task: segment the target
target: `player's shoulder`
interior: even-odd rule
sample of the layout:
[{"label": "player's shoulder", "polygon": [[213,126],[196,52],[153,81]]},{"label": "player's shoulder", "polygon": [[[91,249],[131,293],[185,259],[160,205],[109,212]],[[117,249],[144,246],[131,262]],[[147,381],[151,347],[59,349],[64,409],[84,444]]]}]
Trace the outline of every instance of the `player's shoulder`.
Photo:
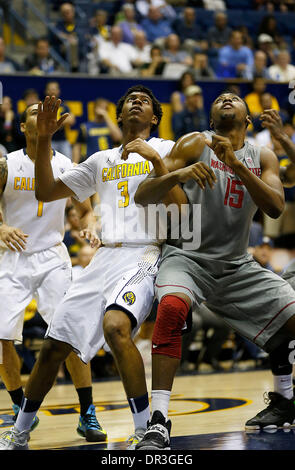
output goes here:
[{"label": "player's shoulder", "polygon": [[162,151],[166,152],[171,150],[175,143],[173,140],[166,139],[154,137],[148,140],[148,144],[150,145],[156,150],[160,153]]},{"label": "player's shoulder", "polygon": [[74,165],[73,164],[70,158],[63,154],[55,150],[54,151],[54,158],[53,162],[56,164],[61,165],[66,169],[70,168]]},{"label": "player's shoulder", "polygon": [[18,150],[8,153],[5,155],[2,156],[7,160],[12,159],[19,158],[24,156],[24,149],[18,149]]}]

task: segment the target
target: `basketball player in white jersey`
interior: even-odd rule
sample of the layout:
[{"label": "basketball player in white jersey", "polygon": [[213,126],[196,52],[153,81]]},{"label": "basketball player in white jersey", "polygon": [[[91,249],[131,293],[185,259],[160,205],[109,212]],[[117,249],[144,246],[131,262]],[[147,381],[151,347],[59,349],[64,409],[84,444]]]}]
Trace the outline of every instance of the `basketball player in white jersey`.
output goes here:
[{"label": "basketball player in white jersey", "polygon": [[[71,263],[66,247],[62,242],[64,233],[64,219],[66,198],[54,202],[46,203],[37,201],[35,197],[35,186],[34,165],[36,154],[38,104],[33,104],[26,109],[21,118],[21,129],[26,139],[26,148],[10,153],[0,160],[0,192],[4,222],[0,227],[0,239],[6,249],[2,250],[0,261],[1,304],[0,309],[0,342],[2,362],[0,366],[0,375],[12,399],[14,413],[18,414],[23,398],[23,392],[21,384],[19,359],[13,341],[21,342],[25,308],[35,296],[38,304],[38,310],[47,324],[51,321],[54,311],[71,284]],[[72,353],[67,359],[66,363],[79,397],[81,412],[77,432],[88,440],[100,441],[106,439],[106,433],[101,428],[95,417],[95,408],[92,401],[92,385],[90,364],[83,364],[76,354]],[[89,200],[82,203],[75,202],[81,217],[81,224],[84,229],[82,235],[90,238],[93,245],[99,241],[95,232],[95,220]],[[55,176],[61,175],[73,166],[70,160],[60,153],[50,149],[50,165]],[[33,427],[39,423],[36,416]]]},{"label": "basketball player in white jersey", "polygon": [[[114,149],[98,152],[76,167],[58,175],[52,172],[50,161],[51,138],[66,116],[57,121],[57,112],[61,101],[48,97],[39,105],[37,155],[35,167],[36,185],[36,195],[39,200],[49,202],[72,196],[83,201],[98,191],[101,203],[102,246],[80,276],[73,283],[62,301],[57,308],[47,332],[46,338],[25,390],[25,398],[14,427],[0,442],[0,448],[25,449],[33,419],[46,394],[52,386],[61,362],[74,350],[86,364],[107,341],[112,352],[124,386],[133,417],[135,432],[128,441],[129,448],[133,448],[144,434],[149,416],[149,403],[142,358],[132,339],[134,334],[148,315],[154,299],[154,281],[160,258],[160,250],[157,240],[147,238],[145,231],[138,225],[139,213],[133,198],[138,185],[152,169],[150,161],[155,156],[163,159],[170,151],[175,142],[150,137],[150,132],[157,128],[162,116],[161,106],[149,89],[139,85],[128,90],[124,97],[119,100],[117,108],[117,118],[123,133],[123,146]],[[120,221],[111,228],[109,223],[114,213]],[[128,145],[130,153],[126,162],[124,151]],[[136,237],[134,230],[137,223]]]}]

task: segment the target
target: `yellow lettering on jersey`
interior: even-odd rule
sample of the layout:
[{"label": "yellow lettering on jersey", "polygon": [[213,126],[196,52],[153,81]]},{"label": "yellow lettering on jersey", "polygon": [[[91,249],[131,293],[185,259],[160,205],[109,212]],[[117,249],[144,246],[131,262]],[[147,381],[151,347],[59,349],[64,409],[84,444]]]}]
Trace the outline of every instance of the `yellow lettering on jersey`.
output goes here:
[{"label": "yellow lettering on jersey", "polygon": [[34,191],[35,189],[35,178],[32,178],[32,186],[31,190]]},{"label": "yellow lettering on jersey", "polygon": [[26,187],[26,178],[24,177],[21,178],[21,183],[20,190],[24,190],[28,189]]},{"label": "yellow lettering on jersey", "polygon": [[122,163],[121,173],[121,177],[124,178],[126,177],[127,169],[127,165],[125,162],[123,165]]},{"label": "yellow lettering on jersey", "polygon": [[149,174],[150,172],[150,170],[149,161],[145,161],[144,164],[143,174]]},{"label": "yellow lettering on jersey", "polygon": [[108,170],[106,169],[108,168],[103,168],[102,171],[102,181],[105,182],[106,180],[106,174]]},{"label": "yellow lettering on jersey", "polygon": [[112,168],[109,168],[107,173],[106,180],[106,181],[110,181],[112,178],[111,179],[112,173]]},{"label": "yellow lettering on jersey", "polygon": [[128,167],[127,173],[127,177],[132,176],[133,176],[133,164],[129,164]]},{"label": "yellow lettering on jersey", "polygon": [[119,182],[117,186],[118,190],[121,190],[121,194],[124,198],[124,200],[119,200],[118,202],[119,208],[123,208],[128,206],[129,202],[128,183],[128,181],[124,180],[126,181]]},{"label": "yellow lettering on jersey", "polygon": [[140,173],[140,162],[139,162],[135,164],[134,167],[134,174],[132,175],[136,176],[134,175],[139,175]]},{"label": "yellow lettering on jersey", "polygon": [[15,177],[14,180],[14,188],[15,190],[19,190],[20,188],[20,177]]}]

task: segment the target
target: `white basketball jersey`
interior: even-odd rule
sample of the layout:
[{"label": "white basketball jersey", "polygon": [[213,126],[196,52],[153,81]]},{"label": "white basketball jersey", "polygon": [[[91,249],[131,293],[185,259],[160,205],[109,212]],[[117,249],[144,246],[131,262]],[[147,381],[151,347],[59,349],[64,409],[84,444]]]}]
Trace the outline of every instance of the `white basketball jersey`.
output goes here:
[{"label": "white basketball jersey", "polygon": [[[5,223],[11,226],[21,229],[24,233],[28,235],[25,253],[29,254],[50,248],[56,245],[62,241],[64,236],[64,219],[66,199],[59,200],[47,203],[37,201],[35,197],[35,186],[34,163],[27,155],[25,149],[21,149],[7,155],[8,174],[7,181],[2,197],[2,203],[3,215]],[[51,162],[54,176],[56,178],[73,166],[72,162],[66,157],[58,152],[54,151]]]},{"label": "white basketball jersey", "polygon": [[[78,201],[83,201],[98,191],[100,199],[101,219],[101,237],[104,244],[121,242],[125,243],[148,244],[158,241],[149,237],[142,223],[142,212],[134,202],[134,195],[139,185],[153,169],[152,163],[146,160],[140,155],[136,153],[129,154],[127,161],[121,160],[122,146],[120,147],[95,153],[84,162],[59,177],[74,192]],[[169,154],[174,144],[174,141],[152,138],[146,142],[153,147],[159,154],[163,158]]]}]

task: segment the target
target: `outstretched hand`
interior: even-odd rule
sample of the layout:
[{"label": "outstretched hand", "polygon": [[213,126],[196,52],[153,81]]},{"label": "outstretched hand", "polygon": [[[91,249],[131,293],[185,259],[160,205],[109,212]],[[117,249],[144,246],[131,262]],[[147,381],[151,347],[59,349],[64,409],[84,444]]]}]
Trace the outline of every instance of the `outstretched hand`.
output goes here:
[{"label": "outstretched hand", "polygon": [[61,128],[64,122],[68,117],[69,113],[63,114],[57,121],[57,114],[61,103],[61,99],[57,99],[53,96],[46,96],[43,102],[39,102],[38,106],[37,123],[37,128],[38,136],[50,136],[54,134],[57,130]]}]

